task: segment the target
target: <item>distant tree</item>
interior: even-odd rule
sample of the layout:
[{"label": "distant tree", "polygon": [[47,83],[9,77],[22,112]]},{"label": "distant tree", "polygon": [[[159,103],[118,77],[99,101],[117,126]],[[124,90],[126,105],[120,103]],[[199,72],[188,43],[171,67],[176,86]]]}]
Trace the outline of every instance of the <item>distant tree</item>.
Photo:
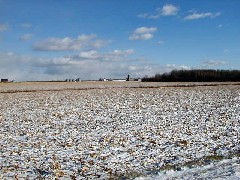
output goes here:
[{"label": "distant tree", "polygon": [[147,82],[150,82],[196,82],[203,82],[222,81],[240,81],[240,70],[211,70],[197,69],[195,70],[173,70],[169,73],[158,74],[160,73],[155,74],[155,76],[151,77],[146,76],[141,80]]}]

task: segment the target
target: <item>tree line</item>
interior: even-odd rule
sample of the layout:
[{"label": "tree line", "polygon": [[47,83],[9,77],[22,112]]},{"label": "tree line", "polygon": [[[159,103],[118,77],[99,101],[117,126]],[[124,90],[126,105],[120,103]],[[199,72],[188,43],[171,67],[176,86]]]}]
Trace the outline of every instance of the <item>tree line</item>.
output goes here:
[{"label": "tree line", "polygon": [[215,82],[213,81],[217,82],[236,81],[240,81],[240,70],[210,70],[197,69],[193,70],[172,70],[171,72],[167,73],[159,74],[155,74],[155,76],[149,77],[145,76],[142,80],[144,82]]}]

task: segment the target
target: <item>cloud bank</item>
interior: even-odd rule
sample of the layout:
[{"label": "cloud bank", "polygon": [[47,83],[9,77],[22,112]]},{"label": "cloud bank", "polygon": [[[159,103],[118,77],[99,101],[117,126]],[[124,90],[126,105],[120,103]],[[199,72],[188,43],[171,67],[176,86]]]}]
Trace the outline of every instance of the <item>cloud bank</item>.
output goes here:
[{"label": "cloud bank", "polygon": [[226,61],[216,60],[204,60],[199,66],[191,67],[185,65],[167,64],[154,64],[145,59],[131,57],[136,54],[133,49],[119,50],[118,49],[104,53],[93,50],[87,51],[82,51],[75,55],[66,57],[44,58],[22,55],[18,55],[11,52],[0,52],[0,74],[1,78],[7,78],[10,80],[22,81],[41,80],[61,80],[79,78],[86,80],[97,80],[100,78],[118,78],[116,79],[126,78],[127,74],[131,74],[131,77],[140,78],[146,75],[153,76],[157,73],[161,73],[168,72],[174,69],[214,68],[223,66],[227,63]]},{"label": "cloud bank", "polygon": [[11,52],[0,52],[0,76],[3,78],[7,78],[10,80],[21,81],[44,80],[63,80],[68,79],[79,78],[87,80],[97,80],[100,78],[126,78],[127,74],[131,74],[131,77],[140,78],[146,76],[144,75],[152,76],[157,73],[161,73],[169,71],[179,67],[176,65],[165,65],[161,66],[158,64],[152,64],[148,61],[144,59],[140,58],[135,58],[131,57],[135,52],[131,48],[126,50],[114,50],[110,52],[102,53],[95,51],[83,51],[76,55],[66,57],[44,58],[30,56],[24,55],[18,55]]}]

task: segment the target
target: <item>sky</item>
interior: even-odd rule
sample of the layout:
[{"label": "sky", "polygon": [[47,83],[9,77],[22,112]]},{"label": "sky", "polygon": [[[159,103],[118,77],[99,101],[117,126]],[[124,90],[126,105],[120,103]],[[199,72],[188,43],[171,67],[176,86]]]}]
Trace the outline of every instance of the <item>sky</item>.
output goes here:
[{"label": "sky", "polygon": [[18,81],[51,80],[60,80],[78,78],[85,80],[90,80],[102,78],[125,79],[129,73],[131,77],[138,78],[168,72],[174,69],[240,69],[240,0],[234,0],[125,0],[11,0],[0,0],[0,78]]}]

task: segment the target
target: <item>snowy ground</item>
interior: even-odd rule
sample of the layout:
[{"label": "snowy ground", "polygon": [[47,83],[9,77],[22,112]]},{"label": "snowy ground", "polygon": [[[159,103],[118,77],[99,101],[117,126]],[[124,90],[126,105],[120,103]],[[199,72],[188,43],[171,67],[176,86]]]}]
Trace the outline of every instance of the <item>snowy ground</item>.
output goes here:
[{"label": "snowy ground", "polygon": [[[50,83],[39,84],[33,83],[10,83],[8,84],[0,84],[0,98],[1,102],[0,115],[0,179],[32,179],[41,178],[52,179],[57,178],[61,179],[112,178],[161,179],[184,179],[203,178],[216,179],[239,179],[240,121],[240,85],[197,86],[189,87],[178,87],[173,84],[164,84],[130,83],[119,84],[111,83],[95,83],[91,84],[83,83],[66,83],[62,84]],[[181,86],[189,85],[184,82]]]},{"label": "snowy ground", "polygon": [[240,159],[239,157],[235,157],[231,159],[226,159],[219,161],[214,161],[204,165],[198,166],[191,168],[187,167],[183,167],[179,170],[168,170],[160,171],[153,173],[148,174],[150,175],[138,177],[137,176],[136,180],[142,180],[171,179],[182,179],[180,180],[187,179],[185,180],[194,179],[216,179],[221,180],[219,179],[239,180],[240,178]]}]

